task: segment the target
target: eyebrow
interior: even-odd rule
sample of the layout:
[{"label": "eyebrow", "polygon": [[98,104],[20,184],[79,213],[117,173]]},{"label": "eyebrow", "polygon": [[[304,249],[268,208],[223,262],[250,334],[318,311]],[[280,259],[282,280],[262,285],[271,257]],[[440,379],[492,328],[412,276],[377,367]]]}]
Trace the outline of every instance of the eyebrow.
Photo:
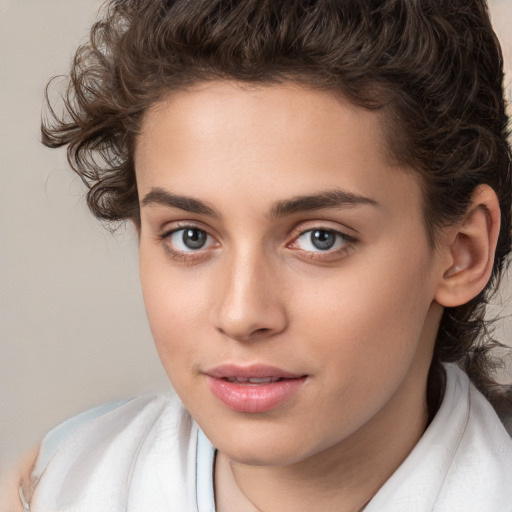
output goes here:
[{"label": "eyebrow", "polygon": [[159,205],[180,209],[192,213],[220,218],[220,214],[213,208],[207,204],[199,200],[185,196],[173,194],[161,188],[157,187],[152,189],[144,198],[141,202],[142,206]]},{"label": "eyebrow", "polygon": [[[270,218],[282,217],[296,213],[332,208],[352,207],[362,205],[380,206],[374,199],[338,189],[333,189],[314,194],[297,196],[284,200],[275,202],[270,211]],[[204,202],[187,196],[177,195],[158,187],[150,190],[141,202],[142,206],[159,205],[180,209],[192,213],[210,216],[216,218],[222,217],[215,209]]]},{"label": "eyebrow", "polygon": [[351,207],[361,205],[369,205],[377,207],[379,206],[378,202],[373,199],[346,191],[339,189],[333,189],[310,195],[297,196],[290,199],[275,202],[271,210],[271,217],[281,217],[301,212],[332,208]]}]

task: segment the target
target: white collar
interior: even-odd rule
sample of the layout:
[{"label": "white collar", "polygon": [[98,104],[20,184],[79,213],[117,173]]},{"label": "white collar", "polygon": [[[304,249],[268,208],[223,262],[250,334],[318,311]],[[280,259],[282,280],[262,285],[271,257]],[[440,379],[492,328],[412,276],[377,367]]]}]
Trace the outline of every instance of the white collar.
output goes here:
[{"label": "white collar", "polygon": [[482,395],[470,382],[466,374],[455,365],[446,365],[447,376],[445,393],[440,409],[416,446],[406,459],[365,508],[365,512],[512,512],[512,442],[492,407]]}]

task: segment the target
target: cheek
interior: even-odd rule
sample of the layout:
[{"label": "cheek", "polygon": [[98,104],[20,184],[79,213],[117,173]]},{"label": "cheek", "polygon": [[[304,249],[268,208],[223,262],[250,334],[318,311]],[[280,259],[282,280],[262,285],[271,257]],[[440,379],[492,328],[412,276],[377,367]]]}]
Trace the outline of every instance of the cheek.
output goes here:
[{"label": "cheek", "polygon": [[[312,288],[312,293],[302,295],[303,301],[297,315],[296,340],[302,340],[305,353],[314,366],[319,384],[315,389],[314,403],[318,411],[316,416],[306,416],[310,424],[304,428],[313,431],[325,428],[321,425],[343,425],[343,431],[347,436],[379,411],[406,379],[412,368],[428,367],[429,348],[433,342],[424,332],[425,321],[432,302],[432,294],[427,280],[421,284],[421,277],[428,265],[419,256],[411,266],[407,258],[381,259],[380,265],[364,264],[364,270],[355,267],[337,280],[332,280],[330,287]],[[343,404],[333,408],[332,403]]]},{"label": "cheek", "polygon": [[191,358],[199,344],[202,327],[200,319],[205,308],[205,302],[207,295],[196,280],[188,278],[181,273],[172,271],[171,267],[166,262],[160,263],[157,258],[149,259],[141,251],[140,275],[146,311],[154,342],[164,367],[169,377],[177,370],[184,367],[182,363],[186,359]]},{"label": "cheek", "polygon": [[394,366],[410,361],[420,341],[426,317],[433,299],[433,290],[428,275],[429,262],[424,251],[410,252],[395,250],[387,254],[382,250],[378,259],[362,258],[349,269],[342,270],[337,276],[318,287],[311,283],[310,293],[302,295],[303,300],[296,316],[303,319],[300,323],[311,341],[312,354],[324,353],[324,357],[337,361],[350,376],[357,380],[360,369],[373,366],[375,371],[385,371]]}]

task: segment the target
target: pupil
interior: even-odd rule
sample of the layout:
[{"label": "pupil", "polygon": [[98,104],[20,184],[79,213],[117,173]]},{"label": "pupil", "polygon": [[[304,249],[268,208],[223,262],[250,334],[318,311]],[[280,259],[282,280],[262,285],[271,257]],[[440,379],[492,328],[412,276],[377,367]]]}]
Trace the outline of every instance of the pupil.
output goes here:
[{"label": "pupil", "polygon": [[314,247],[320,250],[327,250],[333,247],[336,240],[335,235],[333,232],[322,230],[317,230],[311,233],[311,241]]},{"label": "pupil", "polygon": [[193,249],[200,249],[205,245],[206,241],[206,235],[203,231],[195,229],[186,229],[183,233],[183,242],[188,248]]}]

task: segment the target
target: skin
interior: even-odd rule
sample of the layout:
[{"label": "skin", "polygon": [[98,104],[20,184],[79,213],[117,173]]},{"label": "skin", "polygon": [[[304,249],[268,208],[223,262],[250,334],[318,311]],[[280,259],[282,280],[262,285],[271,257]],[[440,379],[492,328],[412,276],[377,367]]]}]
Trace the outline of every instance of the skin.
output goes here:
[{"label": "skin", "polygon": [[[136,147],[135,162],[141,209],[140,242],[141,281],[150,325],[162,363],[181,400],[218,450],[215,482],[217,506],[220,511],[357,511],[366,504],[411,451],[427,425],[426,382],[442,306],[435,300],[453,258],[446,244],[434,251],[429,244],[423,222],[421,195],[417,175],[392,163],[387,156],[381,118],[331,94],[289,84],[251,87],[229,82],[210,82],[170,95],[146,113]],[[225,363],[243,365],[262,363],[308,377],[295,395],[272,410],[255,414],[232,411],[210,392],[205,371]],[[285,208],[292,199],[340,190],[359,200],[310,210]],[[198,229],[207,237],[204,247],[193,250],[182,243],[183,227]],[[325,230],[337,239],[333,249],[321,251],[310,242],[311,230]],[[195,201],[175,201],[178,195]]]},{"label": "skin", "polygon": [[12,468],[7,472],[0,475],[0,511],[4,512],[23,512],[23,505],[20,498],[19,488],[22,487],[25,496],[29,496],[31,492],[31,485],[30,475],[35,465],[39,451],[38,446],[29,452],[20,460],[16,466]]}]

